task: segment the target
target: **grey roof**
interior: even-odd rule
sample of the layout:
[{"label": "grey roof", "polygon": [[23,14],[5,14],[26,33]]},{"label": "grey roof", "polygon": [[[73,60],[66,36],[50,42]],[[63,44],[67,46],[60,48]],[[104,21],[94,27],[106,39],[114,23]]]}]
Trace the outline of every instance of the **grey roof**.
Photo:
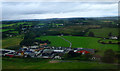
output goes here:
[{"label": "grey roof", "polygon": [[45,49],[44,48],[43,53],[52,53],[53,51],[53,49]]},{"label": "grey roof", "polygon": [[84,48],[82,49],[78,49],[80,50],[84,50],[94,53],[94,49]]}]

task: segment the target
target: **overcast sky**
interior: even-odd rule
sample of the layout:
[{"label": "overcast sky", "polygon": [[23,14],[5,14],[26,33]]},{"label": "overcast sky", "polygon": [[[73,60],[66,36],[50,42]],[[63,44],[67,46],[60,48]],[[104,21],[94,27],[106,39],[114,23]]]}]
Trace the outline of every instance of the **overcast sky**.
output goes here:
[{"label": "overcast sky", "polygon": [[2,19],[5,20],[10,20],[27,19],[38,19],[55,18],[61,18],[78,17],[100,17],[113,16],[117,16],[118,14],[118,3],[116,2],[17,2],[19,3],[15,2],[5,2],[3,3],[2,4]]}]

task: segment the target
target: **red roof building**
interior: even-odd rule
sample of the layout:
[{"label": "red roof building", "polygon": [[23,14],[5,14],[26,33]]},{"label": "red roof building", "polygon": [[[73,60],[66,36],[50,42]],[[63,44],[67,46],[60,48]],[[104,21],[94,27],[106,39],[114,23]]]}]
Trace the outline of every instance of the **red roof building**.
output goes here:
[{"label": "red roof building", "polygon": [[76,51],[76,53],[78,53],[87,54],[91,52],[84,50],[80,50],[82,51]]}]

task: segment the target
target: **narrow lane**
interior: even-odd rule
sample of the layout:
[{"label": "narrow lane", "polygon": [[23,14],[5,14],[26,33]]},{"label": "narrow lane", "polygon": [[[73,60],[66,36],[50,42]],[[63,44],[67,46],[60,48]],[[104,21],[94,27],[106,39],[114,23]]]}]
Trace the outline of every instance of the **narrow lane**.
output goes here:
[{"label": "narrow lane", "polygon": [[72,43],[71,42],[60,36],[57,37],[59,37],[66,41],[70,44],[69,46],[71,49]]}]

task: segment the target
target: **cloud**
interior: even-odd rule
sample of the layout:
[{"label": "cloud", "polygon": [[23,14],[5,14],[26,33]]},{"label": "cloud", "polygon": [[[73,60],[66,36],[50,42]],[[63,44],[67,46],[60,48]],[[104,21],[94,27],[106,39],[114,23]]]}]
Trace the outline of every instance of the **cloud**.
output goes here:
[{"label": "cloud", "polygon": [[21,2],[23,3],[19,2],[3,2],[2,5],[2,18],[3,20],[7,20],[24,19],[37,19],[54,18],[59,18],[76,17],[96,17],[113,16],[117,16],[118,8],[118,3],[114,2]]}]

